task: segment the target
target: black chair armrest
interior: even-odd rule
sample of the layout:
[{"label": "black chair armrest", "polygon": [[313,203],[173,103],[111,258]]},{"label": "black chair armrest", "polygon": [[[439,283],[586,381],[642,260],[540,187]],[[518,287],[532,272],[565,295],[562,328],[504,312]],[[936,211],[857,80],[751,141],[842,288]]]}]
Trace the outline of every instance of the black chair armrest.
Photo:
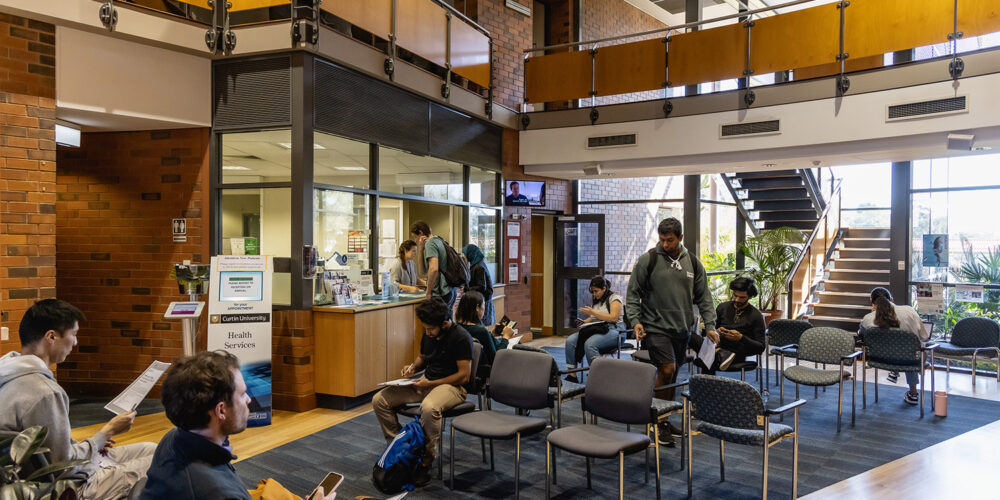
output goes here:
[{"label": "black chair armrest", "polygon": [[586,367],[581,367],[570,370],[564,370],[558,371],[558,374],[563,375],[572,374],[589,370],[591,368],[588,366]]},{"label": "black chair armrest", "polygon": [[774,347],[774,349],[780,351],[784,353],[785,352],[791,351],[794,347],[796,349],[798,348],[798,344],[789,344],[787,345],[778,347]]},{"label": "black chair armrest", "polygon": [[653,391],[658,391],[663,390],[680,387],[687,385],[690,382],[687,380],[683,381],[670,384],[654,387]]},{"label": "black chair armrest", "polygon": [[764,414],[767,415],[772,415],[781,414],[798,407],[804,405],[807,401],[804,399],[800,399],[775,409],[765,409]]},{"label": "black chair armrest", "polygon": [[681,393],[684,398],[690,399],[691,396],[689,391],[684,391]]},{"label": "black chair armrest", "polygon": [[856,351],[851,354],[847,355],[841,357],[841,360],[844,361],[851,359],[854,359],[863,354],[864,351]]},{"label": "black chair armrest", "polygon": [[938,347],[940,345],[935,342],[930,342],[925,344],[921,347],[921,351],[932,351]]}]

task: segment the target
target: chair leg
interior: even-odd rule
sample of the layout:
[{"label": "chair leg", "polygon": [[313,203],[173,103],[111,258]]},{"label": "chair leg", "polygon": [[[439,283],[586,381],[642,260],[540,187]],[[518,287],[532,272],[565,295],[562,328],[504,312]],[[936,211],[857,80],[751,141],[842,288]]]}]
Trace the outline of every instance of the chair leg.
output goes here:
[{"label": "chair leg", "polygon": [[515,465],[515,472],[514,476],[515,488],[515,499],[519,499],[519,475],[520,453],[520,433],[517,433],[516,436]]},{"label": "chair leg", "polygon": [[551,445],[546,441],[545,480],[545,496],[546,500],[550,499],[550,467],[552,460]]},{"label": "chair leg", "polygon": [[837,424],[837,428],[838,434],[841,430],[842,407],[843,389],[843,382],[842,377],[838,385],[838,409]]},{"label": "chair leg", "polygon": [[691,434],[691,420],[689,403],[685,397],[684,425],[685,427],[685,437],[687,448],[686,450],[687,454],[687,495],[689,499],[692,494],[692,482],[693,456]]},{"label": "chair leg", "polygon": [[591,482],[591,465],[590,458],[585,456],[586,468],[587,489],[592,489]]},{"label": "chair leg", "polygon": [[855,362],[851,365],[853,366],[852,387],[852,423],[851,421],[852,428],[855,424],[856,416],[856,397],[857,379],[856,381],[857,363]]},{"label": "chair leg", "polygon": [[484,464],[487,463],[486,446],[486,442],[485,438],[481,438],[481,448],[482,460]]},{"label": "chair leg", "polygon": [[[644,451],[645,458],[644,477],[644,484],[648,484],[649,478],[649,446],[647,446]],[[646,436],[649,437],[650,433],[650,425],[648,424],[644,427],[646,427]]]},{"label": "chair leg", "polygon": [[[814,399],[818,399],[819,386],[814,386]],[[824,387],[824,393],[825,391],[825,385]]]},{"label": "chair leg", "polygon": [[793,484],[792,497],[793,499],[797,498],[797,481],[798,459],[798,433],[799,427],[798,422],[799,418],[798,407],[793,410],[794,414],[794,423],[792,439],[793,439]]},{"label": "chair leg", "polygon": [[455,431],[453,427],[451,427],[450,432],[450,443],[449,460],[450,482],[449,489],[454,490],[454,458],[455,436]]},{"label": "chair leg", "polygon": [[624,500],[624,453],[619,451],[619,496],[620,500]]},{"label": "chair leg", "polygon": [[972,387],[974,391],[976,387],[977,361],[977,351],[974,351],[972,359]]},{"label": "chair leg", "polygon": [[494,450],[493,441],[491,438],[489,441],[490,463],[490,469],[491,471],[495,471]]},{"label": "chair leg", "polygon": [[763,455],[762,478],[762,499],[765,500],[767,499],[768,490],[767,483],[768,485],[769,445],[767,442],[767,438],[765,436],[765,443],[763,447]]},{"label": "chair leg", "polygon": [[[935,391],[934,352],[933,350],[929,352],[931,357],[930,359],[931,391],[931,408],[933,412],[935,409],[935,399],[934,397]],[[1000,356],[998,356],[998,366],[997,364],[998,379],[1000,379]],[[998,348],[998,354],[1000,354],[1000,348]]]},{"label": "chair leg", "polygon": [[[660,462],[659,451],[658,432],[654,431],[655,436],[654,447],[655,452],[654,455],[656,463],[656,488],[657,500],[660,500],[661,493],[660,476]],[[656,426],[654,423],[654,429]]]},{"label": "chair leg", "polygon": [[[784,381],[783,378],[780,382],[779,395],[780,395],[779,399],[779,403],[782,407],[784,404]],[[779,416],[779,421],[783,421],[783,414],[782,414],[780,415]],[[776,375],[776,377],[783,377],[783,375]]]},{"label": "chair leg", "polygon": [[925,378],[925,369],[924,365],[925,361],[925,357],[922,352],[921,357],[920,387],[920,417],[923,418],[924,416],[924,394],[925,384],[924,386]]},{"label": "chair leg", "polygon": [[724,445],[724,441],[720,439],[719,442],[720,464],[720,481],[723,482],[725,481],[725,464]]},{"label": "chair leg", "polygon": [[875,403],[878,403],[878,370],[876,367],[874,370],[874,377],[875,395],[874,399]]},{"label": "chair leg", "polygon": [[862,369],[862,375],[863,379],[862,383],[863,401],[863,409],[867,409],[867,383],[866,356],[866,352],[863,352],[862,357],[862,361],[861,365]]}]

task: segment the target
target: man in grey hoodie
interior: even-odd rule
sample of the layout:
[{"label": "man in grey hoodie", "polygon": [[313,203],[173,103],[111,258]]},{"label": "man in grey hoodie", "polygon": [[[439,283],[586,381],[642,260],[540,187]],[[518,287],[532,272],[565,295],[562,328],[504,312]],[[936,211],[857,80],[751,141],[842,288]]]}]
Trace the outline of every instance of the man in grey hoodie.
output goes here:
[{"label": "man in grey hoodie", "polygon": [[52,462],[82,459],[92,462],[79,470],[88,476],[88,482],[79,493],[81,499],[117,499],[127,497],[134,485],[144,476],[150,464],[155,447],[154,443],[140,443],[115,447],[113,437],[130,429],[136,412],[119,415],[113,418],[89,439],[78,443],[72,439],[69,418],[69,397],[55,380],[49,366],[60,363],[65,360],[76,344],[79,322],[85,318],[81,311],[67,302],[56,299],[44,299],[35,304],[24,314],[18,330],[23,351],[9,353],[0,358],[0,399],[3,403],[3,410],[0,414],[0,430],[20,431],[33,426],[45,426],[48,431],[44,446],[50,449],[49,458]]},{"label": "man in grey hoodie", "polygon": [[[703,265],[682,246],[683,235],[680,221],[672,217],[661,221],[657,228],[659,241],[656,247],[639,257],[631,273],[627,291],[626,312],[637,338],[649,352],[652,361],[658,368],[656,386],[675,383],[678,366],[684,362],[691,329],[695,322],[694,305],[699,310],[706,329],[706,336],[717,345],[720,340],[715,330],[716,314]],[[662,444],[671,445],[671,435],[679,436],[681,431],[669,423],[661,427],[660,438]],[[674,389],[657,391],[656,398],[673,399]]]}]

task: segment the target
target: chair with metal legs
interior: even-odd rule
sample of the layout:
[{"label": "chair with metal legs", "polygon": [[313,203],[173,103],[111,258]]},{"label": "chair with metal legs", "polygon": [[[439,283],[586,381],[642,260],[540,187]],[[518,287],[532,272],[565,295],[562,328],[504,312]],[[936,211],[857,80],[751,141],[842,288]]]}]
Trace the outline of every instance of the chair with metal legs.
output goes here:
[{"label": "chair with metal legs", "polygon": [[[725,482],[725,465],[724,442],[756,446],[760,446],[763,452],[762,499],[766,500],[770,448],[785,439],[793,439],[792,490],[792,499],[797,497],[798,441],[798,408],[807,401],[801,399],[773,410],[764,407],[759,393],[748,383],[718,376],[698,374],[689,380],[689,390],[683,393],[685,400],[685,433],[687,437],[688,497],[692,492],[692,431],[720,439],[720,479]],[[794,425],[771,424],[770,419],[772,415],[784,413],[794,409]],[[701,420],[696,429],[692,429],[692,417]],[[763,417],[760,425],[758,417]]]},{"label": "chair with metal legs", "polygon": [[459,416],[452,420],[450,438],[450,488],[454,489],[454,453],[455,431],[490,440],[515,440],[515,498],[519,498],[520,447],[521,437],[535,434],[544,430],[548,423],[546,419],[522,415],[525,410],[543,409],[548,407],[548,387],[550,376],[550,355],[525,351],[503,350],[498,352],[493,365],[498,377],[491,377],[487,390],[487,401],[496,401],[516,409],[517,415],[491,410],[474,412]]},{"label": "chair with metal legs", "polygon": [[[765,385],[769,384],[769,365],[770,355],[790,357],[795,358],[795,351],[779,352],[779,348],[793,344],[798,344],[802,334],[813,326],[806,320],[774,319],[768,325],[765,338],[766,339],[765,350],[763,354],[764,358]],[[782,364],[777,364],[776,369],[776,383],[782,383],[781,371],[784,369]]]},{"label": "chair with metal legs", "polygon": [[[854,362],[864,351],[855,351],[855,338],[852,333],[836,328],[816,327],[808,330],[802,334],[799,344],[779,349],[797,350],[796,365],[783,370],[783,377],[795,383],[796,389],[795,398],[799,399],[799,384],[816,387],[838,385],[838,400],[837,431],[840,432],[843,401],[843,383],[846,378],[852,379],[852,403],[851,426],[855,424],[856,407],[857,363]],[[839,370],[826,370],[800,365],[799,361],[809,361],[817,363],[839,365]],[[782,382],[780,393],[780,403],[784,404],[784,385]],[[845,369],[850,364],[853,373],[845,373]]]},{"label": "chair with metal legs", "polygon": [[[995,320],[979,317],[968,317],[958,321],[954,327],[948,342],[939,342],[935,352],[936,356],[947,360],[950,370],[950,361],[954,359],[971,361],[972,365],[972,384],[975,388],[976,374],[976,365],[981,352],[985,358],[993,358],[1000,361],[1000,326]],[[1000,369],[997,369],[997,379],[1000,383]]]},{"label": "chair with metal legs", "polygon": [[[646,434],[618,431],[596,425],[597,418],[630,425],[656,424],[656,411],[652,407],[652,399],[657,369],[649,364],[600,357],[593,362],[583,401],[584,409],[592,415],[591,423],[566,427],[554,430],[548,434],[546,446],[546,498],[550,498],[551,486],[550,478],[555,476],[556,468],[553,451],[560,449],[585,457],[588,487],[591,483],[591,458],[617,458],[619,462],[619,498],[624,498],[624,456],[647,450],[651,440]],[[659,446],[655,444],[658,430],[654,425],[654,438],[656,469],[656,495],[660,498]]]},{"label": "chair with metal legs", "polygon": [[[866,328],[863,335],[864,343],[863,365],[875,368],[875,402],[878,403],[878,369],[901,372],[920,372],[920,416],[924,417],[924,397],[925,371],[929,355],[931,370],[931,394],[933,395],[935,386],[933,373],[934,353],[937,347],[936,343],[924,343],[913,333],[898,329]],[[866,408],[867,398],[866,384],[867,374],[863,370],[863,407]],[[931,396],[931,410],[935,408],[934,398]]]}]

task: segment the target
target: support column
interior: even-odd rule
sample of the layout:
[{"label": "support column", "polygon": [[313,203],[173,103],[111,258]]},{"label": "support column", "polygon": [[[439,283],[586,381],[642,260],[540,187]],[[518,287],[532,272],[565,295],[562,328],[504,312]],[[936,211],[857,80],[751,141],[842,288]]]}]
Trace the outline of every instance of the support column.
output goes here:
[{"label": "support column", "polygon": [[910,221],[911,215],[910,193],[912,165],[908,162],[892,162],[890,229],[890,248],[889,255],[890,263],[889,288],[896,304],[910,304],[908,281],[910,271],[911,229]]},{"label": "support column", "polygon": [[[701,13],[700,0],[685,0],[685,23],[689,23],[696,22],[701,20]],[[698,84],[685,86],[685,96],[690,96],[698,94]],[[689,31],[696,31],[700,28],[696,27]],[[687,227],[685,227],[685,232],[688,232]]]},{"label": "support column", "polygon": [[290,254],[291,260],[291,306],[296,309],[310,308],[312,304],[312,281],[303,279],[303,245],[313,245],[313,160],[314,156],[313,123],[313,57],[302,52],[293,53],[291,70],[292,88],[292,100],[291,109],[292,121],[291,136],[292,140],[291,159],[292,168],[291,179],[291,245]]},{"label": "support column", "polygon": [[683,244],[694,257],[700,257],[699,247],[700,239],[700,210],[701,204],[700,200],[701,180],[701,175],[684,175],[684,195],[683,226],[684,235]]},{"label": "support column", "polygon": [[735,268],[739,270],[745,269],[745,254],[738,247],[746,240],[746,221],[739,210],[736,210],[736,232],[735,241],[737,250],[735,260]]}]

